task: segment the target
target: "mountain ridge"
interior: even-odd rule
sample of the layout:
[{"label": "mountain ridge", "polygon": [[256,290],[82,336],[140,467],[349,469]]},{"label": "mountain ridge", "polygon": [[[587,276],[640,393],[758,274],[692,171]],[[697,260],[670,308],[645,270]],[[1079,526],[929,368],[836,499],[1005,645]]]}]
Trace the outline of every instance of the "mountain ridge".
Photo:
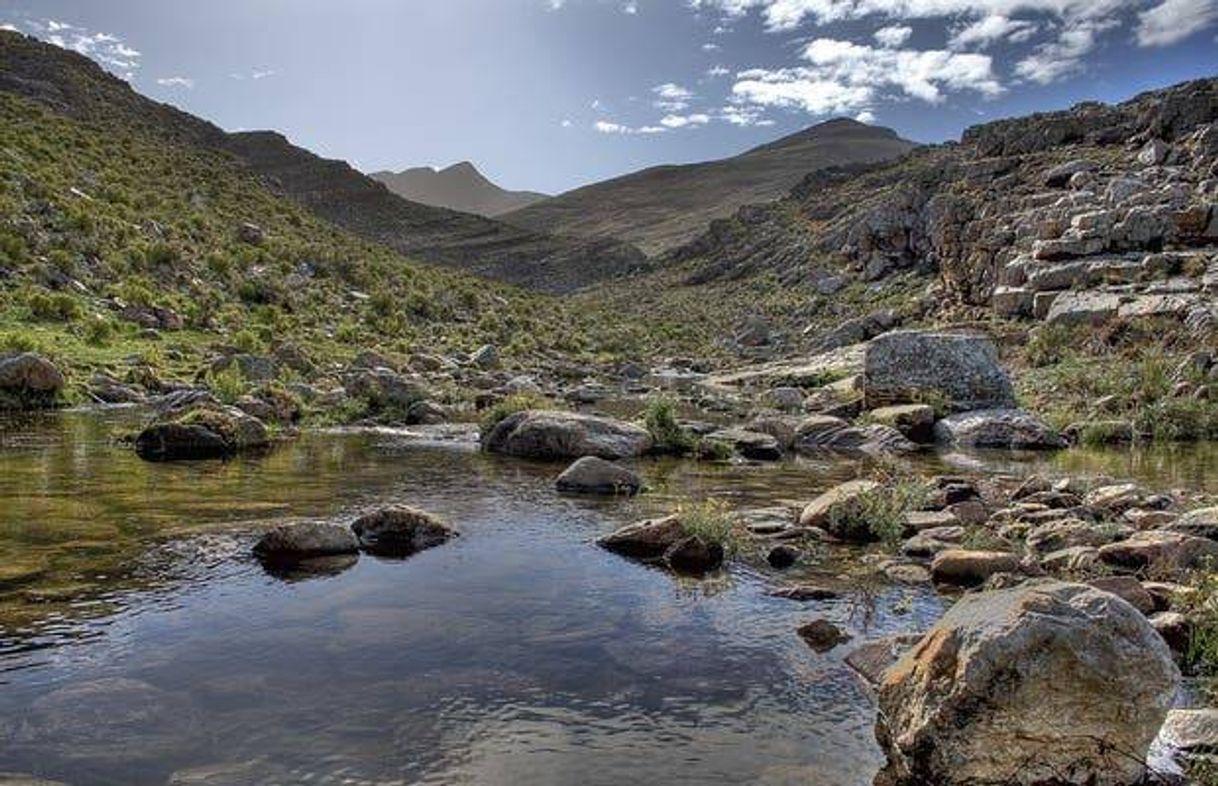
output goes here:
[{"label": "mountain ridge", "polygon": [[547,194],[531,191],[513,191],[502,188],[489,179],[471,161],[464,161],[442,168],[426,166],[409,168],[398,172],[384,170],[372,172],[368,176],[384,184],[394,193],[406,199],[423,204],[456,210],[490,218],[525,207],[538,201],[549,198]]},{"label": "mountain ridge", "polygon": [[500,216],[501,220],[526,228],[547,227],[562,234],[593,238],[615,237],[635,245],[650,255],[660,255],[699,236],[713,220],[730,216],[738,207],[781,198],[806,174],[829,166],[890,160],[916,148],[916,143],[902,139],[891,129],[866,125],[847,118],[834,118],[728,158],[687,164],[663,164],[588,185]]}]

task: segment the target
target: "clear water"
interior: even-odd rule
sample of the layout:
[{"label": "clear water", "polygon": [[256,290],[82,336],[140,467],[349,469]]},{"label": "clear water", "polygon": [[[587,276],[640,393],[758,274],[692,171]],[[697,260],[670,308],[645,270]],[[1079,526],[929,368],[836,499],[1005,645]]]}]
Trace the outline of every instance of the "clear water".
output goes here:
[{"label": "clear water", "polygon": [[[165,784],[504,784],[746,783],[864,786],[880,766],[869,695],[841,660],[849,646],[817,656],[794,633],[799,624],[823,615],[846,627],[857,639],[926,628],[945,604],[926,589],[872,587],[836,601],[800,604],[764,595],[779,578],[744,567],[704,581],[681,580],[596,549],[594,537],[687,497],[726,496],[738,507],[796,504],[859,470],[849,462],[723,467],[673,463],[641,464],[657,493],[635,500],[591,500],[557,496],[551,486],[559,467],[481,455],[469,444],[394,433],[307,434],[265,457],[224,463],[146,464],[115,441],[139,416],[115,412],[54,414],[0,423],[0,770],[37,774],[78,786]],[[346,523],[362,508],[393,502],[416,504],[454,521],[463,537],[402,562],[368,558],[323,576],[272,577],[246,555],[261,528],[286,520],[314,517]],[[857,564],[858,554],[842,549],[789,576],[854,586],[838,577]],[[1022,471],[1043,466],[1003,456],[1003,468]]]}]

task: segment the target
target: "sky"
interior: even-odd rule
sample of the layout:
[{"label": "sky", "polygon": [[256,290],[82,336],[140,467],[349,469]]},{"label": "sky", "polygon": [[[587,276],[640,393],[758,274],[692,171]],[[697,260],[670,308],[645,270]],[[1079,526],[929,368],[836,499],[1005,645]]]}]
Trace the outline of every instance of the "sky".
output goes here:
[{"label": "sky", "polygon": [[970,124],[1093,100],[1114,101],[1191,78],[1218,75],[1218,0],[341,0],[0,0],[0,23],[88,55],[150,97],[178,106],[230,130],[276,129],[303,147],[369,171],[472,161],[489,177],[508,188],[558,192],[656,164],[707,160],[731,155],[840,115],[892,128],[920,143],[956,139]]}]

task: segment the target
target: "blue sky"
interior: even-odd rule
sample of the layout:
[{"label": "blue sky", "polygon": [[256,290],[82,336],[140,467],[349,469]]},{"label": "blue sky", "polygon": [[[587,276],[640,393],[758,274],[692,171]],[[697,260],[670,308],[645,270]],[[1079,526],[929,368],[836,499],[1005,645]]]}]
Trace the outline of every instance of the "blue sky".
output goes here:
[{"label": "blue sky", "polygon": [[990,119],[1067,106],[1084,99],[1120,100],[1142,90],[1218,73],[1218,0],[342,0],[0,0],[0,23],[89,54],[149,96],[175,104],[231,130],[273,128],[324,156],[346,159],[365,171],[470,160],[506,187],[556,192],[650,165],[724,157],[834,116],[850,116],[892,127],[918,142],[957,138],[964,127]]}]

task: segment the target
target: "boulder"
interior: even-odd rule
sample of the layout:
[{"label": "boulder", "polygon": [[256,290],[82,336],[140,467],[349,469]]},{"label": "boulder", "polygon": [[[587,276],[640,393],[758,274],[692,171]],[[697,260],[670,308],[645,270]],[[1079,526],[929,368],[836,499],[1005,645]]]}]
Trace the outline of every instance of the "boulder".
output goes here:
[{"label": "boulder", "polygon": [[1056,296],[1048,311],[1046,323],[1058,325],[1101,325],[1116,316],[1121,304],[1120,296],[1112,293],[1085,291],[1066,291]]},{"label": "boulder", "polygon": [[951,415],[937,422],[934,428],[936,440],[945,444],[979,448],[996,448],[1025,450],[1058,449],[1067,446],[1064,438],[1030,413],[1020,409],[1004,408],[979,410]]},{"label": "boulder", "polygon": [[270,434],[262,421],[234,407],[204,404],[187,410],[171,419],[155,423],[142,430],[135,439],[136,454],[147,461],[164,461],[226,458],[239,453],[266,448],[270,443]]},{"label": "boulder", "polygon": [[474,366],[484,369],[493,369],[498,367],[500,363],[500,358],[499,353],[496,347],[488,344],[481,347],[469,356],[469,363]]},{"label": "boulder", "polygon": [[720,543],[707,542],[699,536],[691,535],[677,540],[664,552],[663,559],[670,569],[677,573],[688,575],[699,576],[717,569],[723,564],[724,550]]},{"label": "boulder", "polygon": [[877,408],[871,411],[868,416],[872,421],[895,429],[912,442],[919,443],[934,442],[934,424],[936,416],[933,406],[922,404],[909,404]]},{"label": "boulder", "polygon": [[[799,524],[803,527],[817,527],[828,530],[831,526],[840,532],[829,532],[836,537],[850,533],[845,531],[846,527],[840,519],[842,515],[858,505],[861,499],[881,488],[879,483],[867,480],[856,480],[843,483],[823,493],[806,506],[800,515]],[[867,540],[874,539],[868,532]]]},{"label": "boulder", "polygon": [[1178,532],[1163,530],[1147,530],[1135,533],[1125,540],[1103,546],[1099,551],[1099,559],[1105,564],[1115,568],[1139,573],[1151,570],[1175,573],[1185,572],[1203,566],[1207,560],[1218,559],[1218,542]]},{"label": "boulder", "polygon": [[253,548],[253,552],[260,560],[270,563],[293,563],[309,559],[358,553],[360,543],[350,529],[334,524],[322,522],[302,522],[277,526],[264,533]]},{"label": "boulder", "polygon": [[1086,586],[1048,580],[1028,582],[1009,589],[968,595],[961,599],[922,640],[885,673],[878,692],[879,709],[876,733],[889,761],[877,782],[903,786],[1030,786],[1049,783],[1076,786],[1124,786],[1136,783],[1145,775],[1145,757],[1177,693],[1180,677],[1166,645],[1142,615],[1119,597]]},{"label": "boulder", "polygon": [[798,548],[790,544],[783,543],[774,546],[769,550],[766,556],[767,563],[772,567],[780,570],[788,568],[793,566],[803,558],[803,552]]},{"label": "boulder", "polygon": [[937,583],[966,587],[978,586],[986,582],[991,576],[1001,573],[1010,573],[1019,570],[1020,558],[1015,554],[1003,552],[959,549],[950,549],[938,552],[931,565],[932,578]]},{"label": "boulder", "polygon": [[0,409],[32,409],[53,406],[65,384],[64,376],[53,363],[41,355],[28,352],[0,359]]},{"label": "boulder", "polygon": [[1015,403],[1014,391],[1009,377],[999,363],[996,348],[990,339],[982,335],[910,330],[890,332],[873,339],[865,350],[863,384],[866,406],[871,409],[898,404],[939,401],[954,411],[1013,407]]},{"label": "boulder", "polygon": [[363,549],[371,554],[400,557],[438,546],[460,535],[452,527],[430,514],[412,507],[400,505],[393,505],[365,514],[352,523],[351,528]]},{"label": "boulder", "polygon": [[556,479],[556,487],[561,492],[592,494],[633,496],[642,489],[642,479],[637,473],[630,469],[594,456],[586,456],[575,461]]},{"label": "boulder", "polygon": [[1212,540],[1218,541],[1218,507],[1210,507],[1191,511],[1163,527],[1166,529]]},{"label": "boulder", "polygon": [[1129,576],[1105,576],[1087,581],[1088,585],[1100,590],[1117,595],[1144,614],[1149,615],[1155,611],[1155,601],[1151,595],[1136,578]]},{"label": "boulder", "polygon": [[541,410],[527,410],[509,415],[489,430],[483,439],[483,448],[489,452],[539,459],[571,459],[592,455],[609,461],[642,455],[652,448],[653,440],[649,432],[640,426],[607,418],[570,412]]},{"label": "boulder", "polygon": [[1161,738],[1173,748],[1184,753],[1214,754],[1218,750],[1218,709],[1210,708],[1200,709],[1174,709],[1169,712],[1161,731]]},{"label": "boulder", "polygon": [[862,644],[847,655],[845,661],[863,680],[868,687],[875,688],[879,686],[886,671],[910,648],[918,643],[922,637],[917,634],[896,634]]},{"label": "boulder", "polygon": [[798,584],[776,588],[766,593],[770,596],[801,602],[831,600],[840,597],[840,592],[818,585],[806,584]]},{"label": "boulder", "polygon": [[766,433],[756,432],[738,428],[719,429],[705,436],[705,440],[727,446],[744,458],[757,461],[776,461],[781,459],[783,454],[781,446],[775,437]]},{"label": "boulder", "polygon": [[801,422],[796,431],[793,446],[794,450],[805,455],[832,453],[865,456],[872,456],[887,453],[906,453],[916,450],[916,446],[895,429],[886,425],[876,424],[860,427],[851,425],[841,418],[828,415],[812,415]]},{"label": "boulder", "polygon": [[599,546],[614,553],[637,559],[657,559],[663,557],[669,549],[687,535],[677,515],[672,515],[657,519],[650,519],[624,526],[597,540]]}]

